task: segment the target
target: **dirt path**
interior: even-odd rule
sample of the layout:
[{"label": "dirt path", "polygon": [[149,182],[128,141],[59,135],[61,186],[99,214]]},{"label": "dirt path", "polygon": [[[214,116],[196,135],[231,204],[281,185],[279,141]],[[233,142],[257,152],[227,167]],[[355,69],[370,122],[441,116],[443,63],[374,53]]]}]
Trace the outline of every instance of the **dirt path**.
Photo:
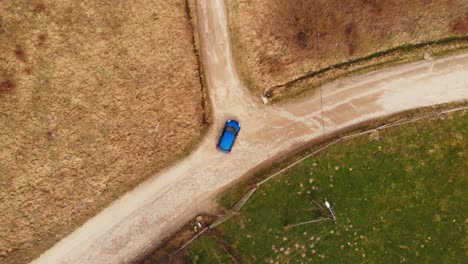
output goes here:
[{"label": "dirt path", "polygon": [[[224,8],[222,0],[198,0],[198,7],[202,39],[202,54],[214,116],[214,125],[197,150],[177,165],[155,176],[121,198],[38,258],[34,263],[127,263],[180,227],[199,212],[211,208],[213,197],[222,189],[262,162],[290,150],[299,144],[303,144],[322,135],[320,100],[319,93],[301,101],[279,106],[263,106],[257,98],[252,99],[239,81],[233,64]],[[323,87],[324,116],[327,133],[373,118],[383,116],[405,110],[436,104],[468,99],[468,53],[436,61],[416,63],[343,80]],[[242,125],[242,130],[233,152],[228,156],[216,151],[215,144],[223,122],[229,118],[237,118]]]}]

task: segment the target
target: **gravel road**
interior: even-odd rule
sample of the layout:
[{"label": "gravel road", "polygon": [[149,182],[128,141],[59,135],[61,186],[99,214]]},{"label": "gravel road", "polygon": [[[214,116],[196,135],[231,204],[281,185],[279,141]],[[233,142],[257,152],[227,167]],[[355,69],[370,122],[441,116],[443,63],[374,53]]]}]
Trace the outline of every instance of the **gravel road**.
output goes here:
[{"label": "gravel road", "polygon": [[[214,118],[214,124],[198,148],[189,156],[176,165],[151,178],[118,200],[39,257],[32,263],[128,263],[141,254],[151,245],[155,245],[201,211],[212,209],[214,196],[229,185],[263,162],[288,152],[298,146],[320,137],[323,133],[322,126],[320,96],[319,92],[301,100],[277,106],[263,105],[259,97],[252,97],[239,80],[233,63],[223,0],[197,0],[202,47],[201,51]],[[323,86],[324,121],[327,134],[367,120],[419,107],[468,99],[468,53],[438,60],[419,62],[342,80]],[[225,155],[215,150],[216,141],[225,120],[233,117],[242,123],[242,130],[231,155]]]}]

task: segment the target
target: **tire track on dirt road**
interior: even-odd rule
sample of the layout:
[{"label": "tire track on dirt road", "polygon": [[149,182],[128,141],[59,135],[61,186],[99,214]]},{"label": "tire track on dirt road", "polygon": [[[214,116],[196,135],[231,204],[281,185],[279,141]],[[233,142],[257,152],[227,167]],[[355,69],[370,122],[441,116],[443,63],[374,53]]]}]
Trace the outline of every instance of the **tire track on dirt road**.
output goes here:
[{"label": "tire track on dirt road", "polygon": [[[274,106],[261,105],[259,100],[252,98],[237,76],[232,56],[223,0],[197,0],[197,7],[201,39],[201,52],[213,113],[213,125],[196,150],[180,163],[156,175],[122,197],[39,257],[32,263],[128,263],[149,250],[200,212],[212,209],[215,196],[222,190],[264,162],[284,154],[322,136],[320,98],[318,93],[295,102]],[[323,86],[324,119],[327,134],[365,121],[407,110],[437,104],[468,100],[468,53],[434,61],[415,63],[342,80]],[[224,122],[228,118],[238,118],[243,128],[233,151],[229,156],[215,151],[216,141]]]}]

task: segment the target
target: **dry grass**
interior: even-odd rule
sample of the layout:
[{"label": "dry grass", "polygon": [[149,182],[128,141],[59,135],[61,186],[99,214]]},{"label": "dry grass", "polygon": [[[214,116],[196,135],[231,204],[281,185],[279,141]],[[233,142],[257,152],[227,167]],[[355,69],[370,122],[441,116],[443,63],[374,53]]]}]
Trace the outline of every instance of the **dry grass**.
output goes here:
[{"label": "dry grass", "polygon": [[[230,26],[233,38],[235,57],[243,74],[244,81],[251,90],[262,93],[270,88],[287,82],[307,73],[399,46],[413,44],[455,36],[459,36],[468,33],[468,0],[419,0],[415,1],[393,0],[358,0],[354,1],[334,0],[299,0],[293,1],[273,0],[269,1],[261,0],[228,0],[227,4],[230,18]],[[236,56],[236,53],[248,56]]]},{"label": "dry grass", "polygon": [[193,53],[192,34],[182,1],[165,0],[157,1],[76,1],[29,0],[25,1],[0,1],[0,223],[0,263],[24,263],[36,257],[109,203],[182,155],[203,130],[202,98],[196,58]]}]

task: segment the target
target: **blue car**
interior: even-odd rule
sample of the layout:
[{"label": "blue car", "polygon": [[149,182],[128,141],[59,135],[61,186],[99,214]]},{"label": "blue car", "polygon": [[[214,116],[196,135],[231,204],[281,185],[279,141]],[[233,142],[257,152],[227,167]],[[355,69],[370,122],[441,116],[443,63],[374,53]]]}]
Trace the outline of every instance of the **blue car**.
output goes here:
[{"label": "blue car", "polygon": [[217,145],[217,149],[222,152],[228,155],[231,151],[236,139],[241,127],[240,128],[240,124],[237,121],[233,120],[228,120],[225,124],[225,126],[222,133]]}]

